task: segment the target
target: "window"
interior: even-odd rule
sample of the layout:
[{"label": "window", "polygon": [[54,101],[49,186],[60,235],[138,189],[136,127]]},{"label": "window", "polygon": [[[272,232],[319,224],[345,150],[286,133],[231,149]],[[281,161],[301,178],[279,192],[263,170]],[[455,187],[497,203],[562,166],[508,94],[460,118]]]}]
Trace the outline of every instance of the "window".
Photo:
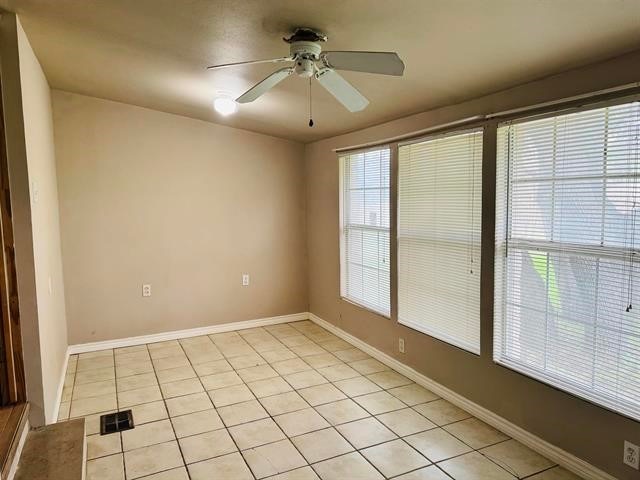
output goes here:
[{"label": "window", "polygon": [[640,192],[640,104],[635,102],[501,125],[498,130],[494,356],[496,362],[631,417],[640,420],[640,304],[634,294],[640,293],[640,274],[637,257],[640,238],[639,198]]},{"label": "window", "polygon": [[460,133],[450,134],[399,146],[398,261],[398,319],[400,323],[475,353],[480,352],[480,262],[482,130],[476,130]]},{"label": "window", "polygon": [[341,296],[349,300],[386,316],[390,315],[390,176],[390,151],[388,147],[352,153],[340,156],[341,202]]}]

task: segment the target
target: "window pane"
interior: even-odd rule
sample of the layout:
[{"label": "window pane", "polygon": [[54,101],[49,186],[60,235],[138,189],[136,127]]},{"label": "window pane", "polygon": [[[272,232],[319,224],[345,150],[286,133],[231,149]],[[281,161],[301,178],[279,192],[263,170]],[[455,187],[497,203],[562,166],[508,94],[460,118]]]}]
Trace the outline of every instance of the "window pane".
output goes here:
[{"label": "window pane", "polygon": [[640,268],[637,261],[640,196],[640,104],[632,103],[500,126],[498,132],[496,219],[496,284],[494,357],[497,362],[634,418],[640,419],[640,305],[635,305],[640,287]]},{"label": "window pane", "polygon": [[399,322],[417,330],[476,353],[480,350],[479,323],[481,189],[482,153],[482,131],[473,131],[435,138],[399,147],[398,296]]},{"label": "window pane", "polygon": [[390,178],[390,149],[384,148],[340,156],[342,194],[341,195],[342,223],[341,228],[341,296],[386,315],[390,314],[389,242],[390,208],[389,204]]}]

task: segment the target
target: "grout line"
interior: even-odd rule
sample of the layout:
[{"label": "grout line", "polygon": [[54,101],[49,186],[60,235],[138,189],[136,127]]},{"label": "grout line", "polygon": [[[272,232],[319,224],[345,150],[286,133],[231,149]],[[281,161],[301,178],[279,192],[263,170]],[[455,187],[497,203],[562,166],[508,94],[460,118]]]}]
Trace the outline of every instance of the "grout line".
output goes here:
[{"label": "grout line", "polygon": [[[437,463],[444,461],[450,460],[459,456],[465,455],[474,451],[476,451],[482,455],[484,455],[479,450],[475,449],[469,445],[468,445],[460,439],[443,428],[444,426],[449,425],[454,423],[458,423],[459,421],[455,421],[456,422],[451,422],[447,424],[441,425],[436,425],[436,427],[431,429],[424,430],[421,432],[417,432],[413,434],[410,434],[412,435],[432,430],[439,429],[443,430],[456,438],[469,447],[471,450],[470,452],[466,452],[462,454],[447,458],[443,459],[438,462],[433,462],[421,452],[407,442],[406,442],[405,438],[409,436],[411,436],[407,435],[403,437],[399,436],[397,437],[414,450],[419,454],[428,460],[432,464],[437,466]],[[372,392],[365,394],[353,396],[349,396],[349,399],[353,400],[353,398],[355,398],[371,394],[372,393],[378,393],[382,391],[389,393],[388,390],[390,390],[394,388],[398,388],[399,386],[387,388],[384,388],[375,382],[372,383],[376,383],[378,387],[382,389],[376,392]],[[400,409],[390,410],[392,411],[386,412],[382,412],[377,415],[381,415],[389,412],[398,411],[405,408],[410,408],[417,413],[420,414],[420,412],[418,412],[412,407],[417,406],[415,405],[411,406],[411,405],[406,404],[407,406]],[[381,373],[379,372],[373,372],[368,374],[364,374],[357,370],[361,377],[366,378],[371,381],[373,381],[367,376],[372,375],[376,373]],[[374,418],[379,421],[376,416],[376,415],[371,414],[365,407],[361,405],[356,401],[355,403],[365,410],[368,413]],[[387,371],[391,371],[397,373],[399,373],[394,370],[388,367],[381,371],[382,372]],[[500,465],[495,462],[491,462],[497,465],[499,467],[511,474],[513,472],[510,472],[506,469]],[[361,360],[356,360],[350,363],[346,362],[343,362],[353,368],[352,364],[356,362],[359,362]],[[306,335],[304,336],[308,338],[315,343],[320,346],[323,344],[319,344],[312,339],[312,338]],[[507,438],[506,440],[502,440],[493,444],[492,445],[496,445],[495,444],[510,440],[512,438]],[[391,395],[402,403],[405,404],[405,402],[404,402],[400,399],[390,394]],[[480,448],[486,448],[490,446],[492,446],[490,445],[486,445]],[[416,405],[421,405],[425,403],[431,403],[429,402],[423,402]],[[437,398],[430,401],[435,401],[439,399],[440,398]],[[468,419],[463,419],[459,422],[464,421],[469,419],[467,418]],[[381,443],[377,445],[380,445],[387,442],[383,442]],[[312,369],[317,370],[315,371],[319,370],[312,367]],[[449,476],[447,473],[443,471],[447,476]],[[470,418],[477,418],[475,417],[471,416]],[[350,422],[345,422],[345,424],[348,423],[352,423]],[[335,382],[328,382],[332,384]],[[439,467],[438,467],[441,471],[443,470]],[[302,358],[304,361],[304,357],[299,357]],[[414,382],[409,383],[412,384],[416,382]],[[364,448],[370,448],[368,447],[370,446],[366,447]],[[357,450],[355,450],[359,452],[361,451]],[[432,421],[428,419],[427,417],[427,420]],[[332,353],[334,352],[330,352],[328,353]],[[320,415],[322,415],[319,411]],[[435,422],[431,422],[434,423],[435,426]],[[362,456],[366,459],[366,457]],[[338,433],[340,433],[339,430]],[[366,360],[368,359],[363,359]],[[353,377],[356,378],[358,377]],[[404,385],[399,385],[402,386]],[[488,457],[487,458],[490,460]],[[374,467],[375,469],[375,464]]]},{"label": "grout line", "polygon": [[[309,463],[302,453],[291,439],[282,428],[275,420],[271,414],[264,406],[260,400],[242,378],[240,377],[243,382],[243,385],[247,386],[251,393],[254,397],[254,401],[258,403],[268,416],[258,420],[254,420],[247,422],[245,422],[232,426],[235,427],[256,421],[270,419],[273,424],[280,430],[284,437],[284,439],[277,440],[273,442],[271,442],[253,447],[247,449],[245,450],[250,450],[274,443],[276,443],[285,440],[289,442],[294,448],[305,462],[308,467]],[[256,474],[255,474],[246,460],[242,454],[242,450],[239,448],[230,432],[228,433],[232,438],[238,449],[238,451],[247,465],[253,476],[257,478]],[[269,362],[256,351],[257,355],[263,360],[264,360],[269,367],[275,371]],[[275,372],[278,373],[278,377],[270,377],[273,378],[282,378],[279,373]],[[226,424],[226,423],[222,417],[221,418],[226,427]],[[237,375],[237,371],[234,366],[234,371]],[[276,475],[282,473],[286,473],[284,472],[277,472]],[[254,351],[256,350],[249,344]],[[287,470],[287,471],[296,470],[294,469]],[[280,394],[275,394],[271,396],[279,395]],[[303,468],[303,466],[295,468]],[[286,379],[283,379],[287,384]],[[266,399],[268,397],[261,397]],[[285,391],[280,393],[286,393]],[[252,368],[251,366],[247,368]],[[259,366],[261,365],[256,365]],[[260,380],[255,380],[258,381]],[[242,403],[244,402],[239,402]],[[230,404],[233,405],[235,404]]]},{"label": "grout line", "polygon": [[453,476],[447,472],[439,465],[435,463],[433,465],[442,473],[446,476],[446,477],[451,478],[455,480]]},{"label": "grout line", "polygon": [[[325,421],[329,426],[325,428],[318,430],[314,430],[300,434],[300,436],[312,433],[319,431],[330,429],[334,431],[338,435],[353,449],[351,452],[343,452],[342,454],[332,457],[323,459],[317,462],[310,464],[311,467],[318,476],[320,476],[316,469],[312,467],[315,464],[336,458],[340,456],[349,454],[354,452],[361,456],[367,463],[371,465],[374,470],[379,472],[383,477],[385,477],[379,469],[374,465],[363,455],[360,452],[348,439],[337,430],[336,425],[333,424],[317,410],[313,405],[309,407],[318,415],[325,420]],[[300,373],[311,371],[317,374],[328,383],[322,383],[317,385],[313,385],[299,389],[295,388],[284,376],[283,378],[294,390],[299,395],[306,401],[297,391],[306,388],[311,388],[315,386],[324,385],[328,384],[334,386],[336,389],[335,385],[327,379],[315,368],[304,361],[304,357],[302,357],[294,350],[292,350],[304,363],[310,367],[310,370],[306,370],[301,372],[295,372]],[[296,449],[308,463],[307,459],[302,454],[297,447],[294,442],[293,443],[287,434],[287,437]],[[321,346],[310,338],[305,335],[301,332],[305,337],[311,341],[313,345],[318,346],[323,350]],[[326,351],[330,354],[331,352]],[[307,356],[312,356],[311,354]],[[332,401],[328,403],[333,403]],[[295,345],[292,347],[296,347]],[[286,413],[282,415],[286,415]],[[289,374],[294,375],[295,374]],[[292,438],[296,437],[291,437]]]},{"label": "grout line", "polygon": [[556,464],[553,465],[538,472],[533,473],[520,478],[524,479],[528,479],[532,477],[556,468],[563,468]]},{"label": "grout line", "polygon": [[[73,376],[73,381],[71,387],[71,392],[69,402],[69,410],[65,420],[70,420],[71,416],[71,411],[73,400],[73,396],[75,388],[76,380],[77,376],[77,372],[79,357],[77,357],[75,364],[75,368]],[[66,378],[66,373],[68,372],[65,372],[65,380]],[[67,365],[67,370],[69,367],[67,363]],[[58,419],[56,419],[56,424],[58,421]],[[63,387],[63,393],[64,391],[64,385]]]},{"label": "grout line", "polygon": [[[372,444],[362,447],[358,449],[354,446],[355,451],[359,451],[393,441],[400,440],[405,441],[411,448],[416,449],[404,439],[408,438],[407,437],[433,430],[442,429],[441,427],[435,426],[435,427],[417,431],[403,436],[399,435],[389,428],[374,415],[368,413],[368,416],[340,423],[335,425],[330,423],[325,427],[296,435],[292,437],[285,434],[288,439],[296,438],[301,436],[331,428],[337,430],[340,435],[344,437],[339,431],[337,427],[339,427],[360,421],[369,419],[373,419],[379,422],[388,429],[395,435],[395,438]],[[221,416],[220,418],[224,426],[210,431],[215,431],[226,427],[226,429],[248,424],[262,420],[265,420],[269,418],[274,419],[274,416],[269,414],[265,408],[265,413],[267,413],[267,416],[260,418],[243,422],[236,424],[231,425],[227,425],[223,418]],[[203,411],[212,410],[210,409],[204,409],[206,410],[201,410],[171,417],[165,419],[155,420],[141,424],[139,425],[146,425],[172,419],[173,418],[178,418],[196,413],[199,413]],[[223,408],[240,405],[240,404],[245,403],[256,401],[264,408],[259,401],[260,399],[254,398],[256,399],[247,400],[240,402],[232,404],[226,405],[219,408]],[[294,413],[311,408],[314,409],[316,408],[312,406],[308,405],[306,407],[275,415],[275,417],[286,415],[290,413]],[[210,432],[208,431],[206,432],[202,432],[195,434],[187,435],[180,438],[181,439],[190,438]],[[505,442],[511,440],[510,438],[494,443],[479,448],[482,449]],[[477,451],[480,453],[479,449],[477,450],[469,446],[473,450],[458,455],[441,460],[439,461],[445,461],[458,456],[467,454],[473,451]],[[131,451],[146,447],[160,444],[168,442],[166,441],[162,441],[160,442],[151,444],[136,448],[128,451]],[[144,403],[136,406],[147,405],[152,403],[156,403],[163,400],[156,400],[156,401]],[[282,439],[271,442],[266,443],[258,446],[263,446],[282,441]],[[349,398],[341,400],[336,400],[339,401],[348,400]],[[286,393],[298,393],[296,392],[283,392]],[[322,417],[322,413],[318,412],[317,413]],[[420,455],[425,456],[417,450]],[[195,395],[193,394],[189,394],[184,396]],[[348,439],[345,438],[346,441],[350,443]],[[199,393],[208,393],[206,392],[196,392]],[[99,434],[93,434],[92,437]],[[384,412],[387,413],[394,413],[393,412]],[[273,421],[279,426],[275,420]],[[104,456],[109,456],[114,454],[106,455]],[[178,398],[177,396],[172,398]],[[335,403],[334,401],[329,403]],[[127,410],[130,407],[126,407]],[[265,398],[270,398],[268,397],[262,397]],[[253,448],[258,448],[256,447],[250,447]],[[276,394],[276,396],[281,394]],[[214,407],[213,409],[218,409]]]},{"label": "grout line", "polygon": [[437,469],[441,472],[448,478],[453,478],[443,470],[435,463],[431,462],[428,458],[427,460],[431,463],[428,465],[422,466],[411,470],[409,471],[398,474],[391,477],[385,477],[391,480],[393,480],[398,479],[403,476],[426,468],[433,467]]},{"label": "grout line", "polygon": [[[167,413],[168,420],[174,435],[174,440],[177,446],[181,456],[183,464],[187,473],[187,478],[191,480],[191,475],[188,469],[181,446],[176,434],[167,405],[166,400],[160,387],[159,380],[157,376],[157,372],[156,367],[152,358],[151,363],[154,373],[156,377],[156,381],[160,392],[161,400]],[[148,344],[145,344],[146,350],[150,357],[151,357]]]},{"label": "grout line", "polygon": [[[477,452],[485,458],[499,467],[503,469],[517,478],[521,478],[515,470],[509,465],[503,465],[499,463],[496,459],[486,454],[479,449]],[[489,445],[482,447],[482,449],[508,441],[512,439],[510,437],[509,439]]]},{"label": "grout line", "polygon": [[[120,410],[118,391],[116,372],[115,350],[112,348],[113,367],[114,381],[116,401],[116,412],[119,412]],[[120,447],[122,458],[123,473],[126,480],[127,474],[126,464],[124,456],[124,448],[122,436],[121,432],[117,432],[119,439]]]},{"label": "grout line", "polygon": [[[277,421],[275,421],[274,417],[265,407],[260,400],[242,378],[240,379],[244,382],[243,385],[246,385],[249,389],[254,397],[254,400],[258,402],[258,403],[267,414],[269,416],[259,420],[270,419],[273,424],[280,430],[284,437],[284,439],[276,440],[276,441],[250,448],[251,449],[258,448],[267,445],[285,440],[292,445],[294,449],[295,449],[306,464],[305,466],[312,468],[307,459],[302,453],[292,440],[293,437],[291,437],[284,432],[283,428],[279,425]],[[278,375],[277,377],[269,377],[272,378],[280,378],[291,387],[293,391],[297,393],[297,391],[284,377],[280,375],[280,373],[276,371]],[[249,344],[253,350],[257,353],[260,358],[265,361],[270,368],[275,371],[270,363],[259,353]],[[296,467],[296,468],[277,473],[276,475],[282,473],[286,473],[286,472],[294,470],[298,468],[304,468],[304,466]],[[287,392],[280,392],[280,393],[263,397],[260,398],[266,398],[278,395],[282,393],[289,393]],[[251,468],[248,464],[245,458],[245,462],[251,471],[252,475],[256,476]],[[282,344],[276,337],[269,333],[277,341]],[[251,423],[252,421],[248,422],[245,422],[238,425],[243,425],[247,423]],[[242,452],[238,447],[238,450],[243,458]],[[304,398],[303,397],[303,401],[309,405]],[[234,366],[234,371],[237,373]],[[300,411],[305,409],[295,410]],[[262,380],[268,380],[268,378]],[[292,413],[291,411],[286,413]],[[255,381],[260,381],[259,379]],[[308,406],[311,408],[313,407]],[[224,418],[223,421],[224,424]],[[294,353],[296,352],[291,352]],[[295,357],[298,358],[300,357]]]},{"label": "grout line", "polygon": [[[283,376],[279,374],[279,375],[249,382],[250,383],[254,383],[258,381],[266,380],[270,380],[280,378],[292,388],[292,390],[263,396],[261,397],[255,397],[255,399],[260,400],[265,398],[269,398],[274,397],[280,395],[284,393],[292,393],[294,392],[299,394],[299,391],[319,386],[328,385],[332,385],[345,395],[345,398],[341,399],[334,400],[313,405],[309,404],[304,397],[300,397],[307,402],[307,408],[311,407],[314,408],[318,407],[339,401],[350,400],[374,393],[379,393],[386,390],[381,389],[377,391],[356,395],[349,396],[345,393],[341,391],[338,387],[334,385],[334,382],[328,381],[325,383],[315,385],[308,387],[304,387],[299,389],[295,389]],[[207,393],[222,389],[240,385],[249,385],[245,382],[243,380],[241,384],[229,385],[207,390],[205,388],[203,392],[197,392],[184,394],[180,395],[176,395],[172,397],[167,398],[166,400],[171,400],[201,393]],[[165,383],[157,385],[152,385],[144,387],[140,387],[133,389],[129,389],[122,392],[125,393],[146,388],[151,388],[155,386],[159,386],[182,381],[191,380],[198,378],[202,378],[197,376],[185,379],[180,379]],[[424,402],[418,404],[411,406],[407,404],[400,408],[386,412],[382,412],[376,415],[380,415],[409,408],[413,409],[414,406],[422,405],[434,401],[439,400],[439,398]],[[162,399],[155,400],[127,406],[127,409],[161,401]],[[223,374],[228,373],[235,373],[238,371],[230,370],[229,371],[216,373],[211,375],[204,375],[204,377]],[[72,418],[82,418],[87,416],[96,415],[103,412],[97,412],[91,414],[75,417]],[[311,371],[314,368],[310,368],[306,370],[294,373],[303,373]],[[463,420],[456,420],[456,421],[441,425],[444,426],[449,425],[453,423],[456,423]],[[147,375],[154,372],[146,372],[136,375]],[[236,404],[245,402],[246,401],[239,402],[232,404],[226,405],[223,407],[230,406]],[[275,415],[277,416],[293,412],[293,411]],[[174,417],[184,416],[189,414],[175,415]],[[112,395],[113,394],[97,395],[100,396]],[[96,398],[97,396],[92,397],[85,397],[88,398]],[[121,377],[124,378],[131,378],[130,376],[128,377]],[[347,380],[358,377],[352,377]],[[361,408],[366,409],[358,404]],[[439,427],[437,424],[434,428]],[[358,375],[359,378],[363,375]],[[175,367],[178,368],[184,368],[182,367]],[[240,380],[243,379],[239,376]],[[144,422],[147,423],[153,423],[151,422]],[[368,414],[374,416],[376,416],[372,414]],[[293,375],[291,374],[285,374],[288,375]],[[416,413],[421,414],[416,411]],[[251,393],[255,396],[255,394]]]},{"label": "grout line", "polygon": [[[246,460],[242,455],[235,440],[231,434],[226,426],[225,422],[219,414],[212,399],[208,392],[205,388],[200,377],[201,376],[197,376],[198,381],[202,387],[210,402],[211,402],[212,408],[216,413],[220,419],[224,426],[224,429],[226,433],[232,441],[237,451],[240,455],[252,476],[256,478]],[[179,342],[180,348],[181,348],[187,357],[187,361],[193,370],[193,365],[186,352],[183,345]],[[191,474],[188,468],[185,460],[183,455],[183,461],[187,470],[188,478],[191,479]],[[217,347],[211,338],[207,335],[211,344],[217,348]],[[206,461],[211,459],[205,459],[201,461]],[[181,455],[182,454],[182,450],[180,446]],[[171,422],[172,426],[173,428],[173,422]],[[211,458],[217,458],[221,456],[220,456]],[[179,440],[178,442],[179,446],[180,444]],[[174,433],[175,436],[175,430]]]},{"label": "grout line", "polygon": [[[326,420],[334,431],[350,445],[354,452],[350,452],[339,455],[340,456],[355,452],[359,456],[384,478],[387,478],[380,469],[369,460],[366,456],[361,453],[360,449],[356,448],[336,427],[336,425],[332,424],[327,418],[323,416],[321,412],[317,411],[314,407],[312,407],[316,413]],[[342,393],[346,395],[344,392],[337,387],[325,377],[316,369],[310,365],[311,369],[323,377],[326,381],[327,379],[328,384],[333,386],[334,388],[338,388]],[[363,406],[352,400],[352,398],[347,395],[347,398],[364,410],[370,416],[365,418],[376,418],[365,408]],[[322,345],[318,344],[309,337],[304,336],[308,338],[316,345]],[[323,462],[331,459],[331,458],[320,460]],[[314,469],[319,477],[321,475]],[[362,418],[354,420],[352,421],[362,420]],[[352,423],[350,422],[344,422],[347,423]],[[319,461],[315,464],[320,463]],[[337,458],[336,456],[332,458]],[[365,376],[361,374],[361,376]]]},{"label": "grout line", "polygon": [[[368,409],[361,405],[355,400],[356,398],[375,393],[385,392],[393,396],[393,398],[398,400],[403,406],[400,408],[376,414],[381,415],[409,408],[413,411],[424,417],[436,426],[430,428],[409,434],[404,436],[400,436],[390,429],[396,438],[388,441],[394,441],[399,440],[410,447],[422,456],[426,458],[430,463],[444,473],[448,477],[450,477],[438,464],[442,462],[447,461],[460,456],[466,455],[474,451],[479,453],[496,465],[511,474],[516,472],[511,472],[501,465],[492,460],[491,458],[483,454],[480,450],[491,446],[511,440],[511,437],[492,444],[482,446],[480,449],[475,449],[469,445],[468,445],[471,451],[462,453],[462,454],[440,460],[437,462],[433,462],[427,457],[406,441],[407,437],[428,431],[439,429],[444,431],[466,444],[463,440],[457,437],[442,427],[449,425],[462,422],[471,418],[477,418],[472,416],[468,418],[451,422],[441,425],[437,424],[417,411],[414,407],[436,401],[441,400],[441,398],[437,397],[431,400],[413,405],[405,404],[405,402],[388,391],[390,390],[408,385],[417,384],[411,380],[409,384],[392,386],[388,388],[384,388],[380,385],[374,382],[380,390],[364,394],[351,396],[343,392],[337,387],[336,382],[349,379],[343,379],[332,381],[328,380],[320,371],[322,369],[329,368],[335,366],[345,365],[353,368],[351,365],[362,360],[369,360],[373,358],[368,355],[366,356],[370,358],[367,358],[359,360],[354,360],[350,362],[343,360],[334,353],[357,348],[350,345],[348,348],[329,352],[327,349],[326,353],[313,354],[302,357],[291,348],[303,346],[306,344],[298,345],[293,345],[290,347],[281,341],[284,338],[291,337],[295,335],[289,335],[286,337],[277,337],[264,327],[258,327],[251,332],[243,331],[239,331],[236,336],[242,339],[242,345],[247,345],[253,352],[249,354],[245,354],[229,356],[225,355],[223,350],[220,350],[212,337],[214,335],[206,335],[211,343],[222,353],[223,357],[222,359],[203,362],[201,363],[209,363],[215,361],[223,360],[227,362],[232,369],[227,371],[215,373],[214,375],[233,372],[237,375],[239,370],[243,370],[247,368],[253,368],[257,365],[253,365],[237,369],[233,366],[229,360],[237,357],[254,354],[266,362],[265,364],[260,364],[257,366],[267,366],[275,370],[273,365],[280,362],[290,360],[302,360],[303,363],[309,367],[308,370],[286,374],[288,377],[297,373],[312,372],[319,374],[324,379],[328,382],[298,389],[293,386],[290,381],[285,378],[286,377],[276,370],[278,376],[274,377],[270,377],[263,379],[256,380],[247,383],[240,376],[241,384],[250,390],[254,398],[250,400],[244,400],[240,402],[233,403],[225,406],[239,405],[240,403],[244,403],[248,401],[254,401],[258,403],[268,416],[257,420],[252,420],[231,426],[227,426],[226,422],[220,417],[225,430],[227,431],[243,460],[252,473],[251,469],[234,439],[228,430],[230,428],[258,421],[269,419],[274,423],[283,434],[286,440],[290,442],[302,457],[313,470],[313,465],[322,462],[336,458],[346,454],[356,452],[364,458],[367,463],[371,464],[373,468],[379,471],[376,466],[371,463],[361,452],[363,450],[374,446],[381,445],[388,442],[382,442],[364,447],[358,450],[347,438],[345,438],[336,427],[363,420],[370,418],[372,418],[379,422],[387,428],[389,428],[380,421],[377,416],[371,413]],[[284,394],[285,393],[294,393],[300,397],[307,405],[307,407],[276,415],[275,417],[301,411],[305,409],[310,408],[321,417],[325,419],[329,425],[328,427],[324,427],[318,430],[313,430],[290,438],[283,430],[273,416],[264,406],[262,402],[263,399],[272,397]],[[332,429],[338,433],[354,450],[352,452],[348,452],[321,460],[312,464],[309,463],[304,456],[293,442],[291,439],[304,435],[328,429]],[[364,410],[369,416],[352,420],[336,425],[331,424],[317,409],[318,407],[345,400],[350,400]],[[269,362],[255,349],[254,344],[260,344],[260,341],[253,343],[248,342],[243,336],[242,332],[246,332],[246,336],[252,333],[258,333],[261,331],[265,332],[281,345],[283,346],[282,348],[278,346],[268,350],[263,350],[262,353],[272,351],[286,349],[296,355],[293,359],[280,360]],[[340,400],[332,400],[334,401],[320,403],[316,405],[310,405],[305,398],[300,395],[299,391],[322,385],[330,385],[335,388],[336,388],[348,398]],[[255,395],[248,385],[248,383],[264,380],[277,379],[275,378],[280,378],[294,390],[287,392],[282,392],[258,398]],[[314,367],[306,362],[303,358],[318,355],[325,355],[327,353],[337,358],[340,362],[333,365]],[[214,391],[219,389],[213,389],[209,391],[205,389],[201,379],[201,377],[210,375],[200,376],[195,370],[194,365],[188,355],[187,350],[180,340],[180,339],[169,341],[172,342],[177,342],[186,358],[190,367],[196,373],[196,377],[192,377],[191,379],[196,378],[204,390],[204,392],[209,398],[213,406],[213,410],[217,412],[218,408],[212,403],[210,392]],[[293,322],[303,324],[294,327],[291,323],[283,324],[295,329],[297,332],[295,336],[300,335],[304,337],[312,343],[312,345],[316,346],[324,350],[322,344],[313,339],[313,335],[309,337],[309,333],[304,321]],[[380,372],[375,372],[364,374],[357,370],[357,377],[350,377],[353,378],[364,378],[370,381],[374,380],[368,377],[377,373],[388,371],[394,372],[400,374],[391,368],[386,368]],[[168,415],[169,419],[173,428],[172,418],[188,415],[196,412],[191,412],[187,414],[180,415],[173,417],[168,414],[168,410],[164,396],[161,390],[161,397]],[[336,338],[331,338],[332,337],[340,338],[323,328],[318,326],[317,327],[330,334],[331,336],[328,340],[322,343],[327,343],[334,342]],[[179,446],[183,461],[183,466],[188,472],[180,444],[175,433],[175,428],[174,431],[174,435]],[[153,371],[156,376],[156,380],[158,383],[158,388],[160,388],[156,367],[152,358],[151,360]],[[283,441],[282,439],[272,442],[247,449],[248,450],[278,442]],[[544,471],[549,470],[556,467],[556,464],[547,469],[531,474],[534,475],[538,474]],[[112,348],[114,357],[114,370],[115,368],[115,349]],[[185,395],[181,395],[171,398],[177,398],[194,394],[186,394]],[[116,380],[116,400],[117,398],[117,377]],[[191,437],[200,434],[194,434],[183,438]],[[182,379],[174,381],[177,382],[190,379]],[[149,403],[155,403],[153,402],[146,402],[139,405],[143,405]],[[149,344],[145,345],[149,353]],[[296,467],[295,469],[287,470],[290,471],[299,468],[304,468],[302,467]],[[222,455],[220,455],[211,458],[218,458]],[[426,467],[419,467],[417,470]],[[219,387],[223,389],[228,387]],[[205,459],[204,462],[211,459]],[[181,367],[172,367],[175,368],[183,368]],[[298,329],[302,326],[302,330]],[[315,324],[310,324],[315,327]],[[172,382],[164,382],[167,383],[174,383]],[[122,438],[121,440],[121,447],[122,445]],[[75,382],[75,376],[74,378],[74,384]],[[399,475],[405,475],[403,473]]]},{"label": "grout line", "polygon": [[[184,469],[187,473],[188,476],[189,474],[186,465],[185,465],[178,467],[174,467],[167,469],[162,470],[140,477],[136,477],[136,479],[134,480],[143,480],[161,474],[161,473],[170,472],[174,470]],[[124,478],[127,480],[130,480],[128,479]]]}]

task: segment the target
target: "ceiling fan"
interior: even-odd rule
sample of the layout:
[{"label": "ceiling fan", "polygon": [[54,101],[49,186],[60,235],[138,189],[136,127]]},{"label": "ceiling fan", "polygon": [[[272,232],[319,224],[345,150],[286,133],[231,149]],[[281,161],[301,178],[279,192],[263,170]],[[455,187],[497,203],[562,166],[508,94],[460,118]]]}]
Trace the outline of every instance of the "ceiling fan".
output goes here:
[{"label": "ceiling fan", "polygon": [[293,62],[293,64],[277,70],[236,99],[237,103],[248,103],[255,100],[294,73],[300,77],[311,79],[314,78],[345,107],[351,112],[362,111],[370,102],[358,90],[339,74],[335,70],[343,70],[397,76],[403,76],[404,64],[396,52],[340,51],[329,51],[323,52],[320,43],[327,41],[327,36],[308,28],[297,28],[291,37],[282,39],[290,45],[290,53],[288,57],[232,63],[210,66],[209,70],[245,65],[264,63],[280,63]]}]

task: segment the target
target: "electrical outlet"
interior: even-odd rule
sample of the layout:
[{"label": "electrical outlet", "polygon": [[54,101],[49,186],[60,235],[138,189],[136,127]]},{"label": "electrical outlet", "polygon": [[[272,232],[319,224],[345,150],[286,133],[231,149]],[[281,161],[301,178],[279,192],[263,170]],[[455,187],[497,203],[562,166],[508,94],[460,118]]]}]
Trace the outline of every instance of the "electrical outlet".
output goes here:
[{"label": "electrical outlet", "polygon": [[242,285],[245,286],[249,286],[250,282],[250,278],[249,274],[242,274]]},{"label": "electrical outlet", "polygon": [[624,441],[624,455],[623,462],[627,465],[638,470],[640,469],[640,448],[639,446],[627,441]]},{"label": "electrical outlet", "polygon": [[399,338],[398,343],[399,352],[401,353],[405,353],[405,343],[403,338]]},{"label": "electrical outlet", "polygon": [[143,284],[142,287],[142,296],[145,297],[150,297],[151,295],[151,285],[149,284]]}]

